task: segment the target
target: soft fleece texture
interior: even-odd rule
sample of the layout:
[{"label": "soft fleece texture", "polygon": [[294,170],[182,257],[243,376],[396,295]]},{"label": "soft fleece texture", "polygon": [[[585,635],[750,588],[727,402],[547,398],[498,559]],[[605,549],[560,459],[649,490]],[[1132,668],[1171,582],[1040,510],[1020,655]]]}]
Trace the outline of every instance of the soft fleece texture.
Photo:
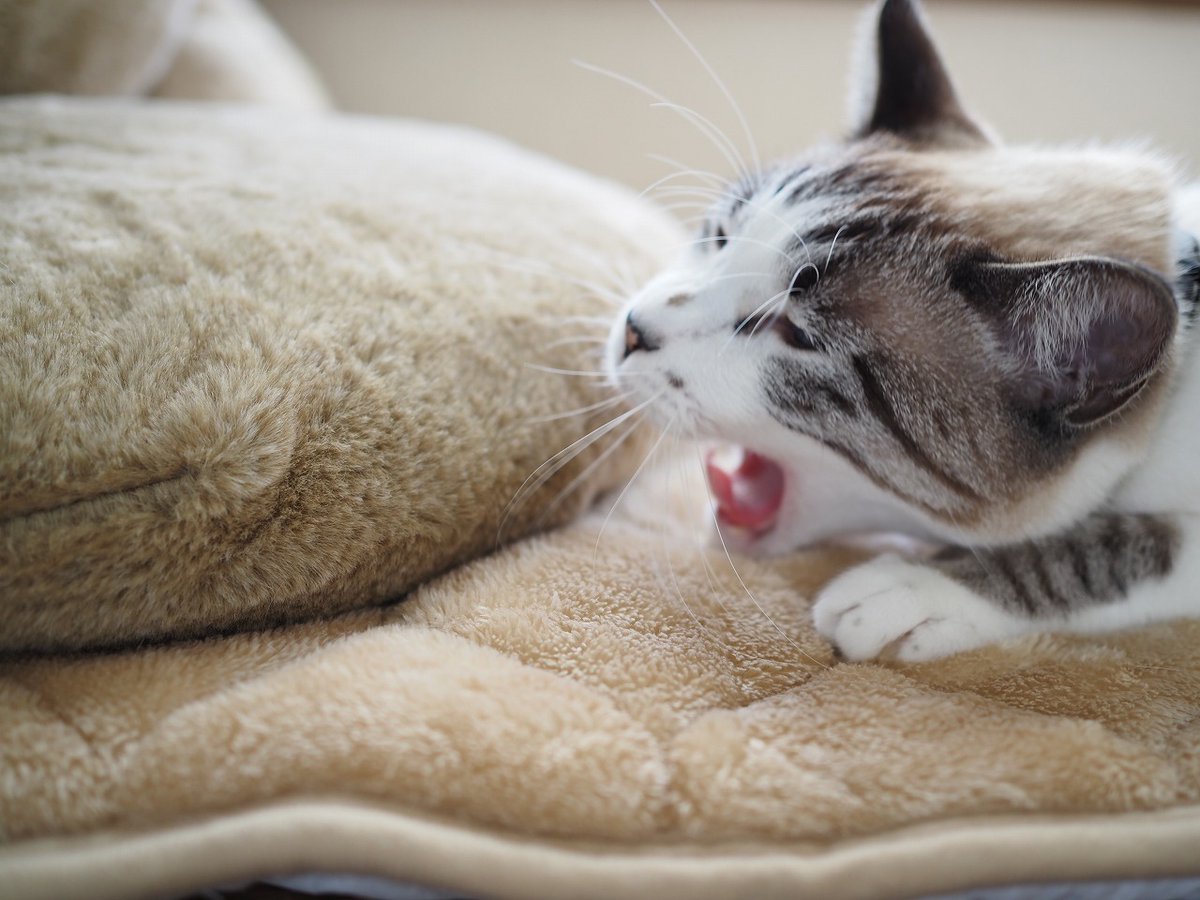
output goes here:
[{"label": "soft fleece texture", "polygon": [[292,621],[392,599],[439,571],[575,514],[601,488],[631,470],[638,441],[601,459],[602,442],[561,471],[539,495],[509,507],[527,474],[613,413],[544,419],[602,399],[595,379],[548,374],[529,367],[595,368],[594,345],[562,344],[563,335],[603,335],[603,327],[571,317],[608,315],[611,307],[583,283],[612,282],[617,260],[629,278],[648,277],[681,240],[675,225],[630,194],[490,138],[449,128],[229,108],[42,99],[0,102],[0,233],[5,277],[0,290],[0,651],[110,647]]},{"label": "soft fleece texture", "polygon": [[[1179,623],[1107,638],[1039,637],[911,669],[838,664],[808,626],[807,597],[848,559],[828,554],[737,565],[743,585],[720,554],[697,548],[702,488],[672,470],[644,472],[609,519],[610,499],[587,518],[458,568],[420,588],[403,604],[306,624],[110,654],[11,659],[0,668],[0,898],[155,897],[296,870],[356,871],[494,897],[900,897],[991,883],[1195,873],[1200,866],[1200,623]],[[169,626],[235,609],[297,614],[292,586],[316,570],[349,579],[336,554],[420,570],[469,552],[471,530],[515,477],[582,426],[563,422],[497,443],[499,462],[474,455],[495,411],[548,413],[593,396],[572,380],[515,380],[510,351],[554,342],[545,310],[593,306],[557,276],[521,274],[492,263],[533,244],[567,278],[600,278],[609,247],[639,267],[666,250],[674,230],[612,190],[489,141],[432,128],[175,108],[156,111],[24,100],[1,109],[4,252],[0,450],[4,578],[0,635],[8,645],[118,637],[147,616]],[[182,533],[242,552],[258,552],[257,589],[220,593],[207,578],[154,595],[161,601],[90,616],[86,583],[105,585],[105,559],[144,559],[137,579],[172,578],[205,557]],[[453,472],[468,486],[451,510],[423,508],[420,488],[389,504],[365,491],[312,507],[285,474],[298,466],[331,491],[345,479],[402,494],[429,468],[469,447],[476,465]],[[362,503],[431,537],[417,565],[370,524],[327,551],[325,529]],[[444,400],[464,379],[477,386],[476,419],[406,418],[414,371]],[[400,452],[378,458],[338,435],[392,418]],[[187,462],[181,478],[139,491],[133,488],[174,452]],[[299,613],[380,598],[315,588]],[[239,544],[213,523],[241,515],[263,527]],[[303,403],[338,379],[347,380],[335,403]],[[433,315],[435,328],[398,321],[401,306]],[[33,614],[15,610],[14,589],[38,598]],[[116,390],[104,373],[136,373]],[[627,456],[588,491],[631,465]],[[463,319],[437,319],[450,303]]]},{"label": "soft fleece texture", "polygon": [[1187,873],[1198,866],[1200,778],[1200,623],[1176,624],[1108,638],[1042,637],[907,669],[836,663],[808,625],[806,596],[844,560],[825,555],[737,565],[753,600],[717,552],[696,549],[692,510],[655,496],[669,474],[648,471],[605,526],[609,501],[587,519],[455,570],[395,607],[316,624],[116,655],[18,662],[3,666],[0,690],[5,733],[0,817],[12,846],[0,852],[0,880],[21,896],[133,897],[294,870],[352,870],[498,897],[751,896],[898,897],[989,882]]}]

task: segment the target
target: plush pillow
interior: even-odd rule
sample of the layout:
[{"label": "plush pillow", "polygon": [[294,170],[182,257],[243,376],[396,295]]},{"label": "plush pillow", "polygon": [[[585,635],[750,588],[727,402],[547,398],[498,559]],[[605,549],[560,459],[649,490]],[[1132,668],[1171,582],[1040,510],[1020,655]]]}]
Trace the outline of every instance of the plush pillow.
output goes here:
[{"label": "plush pillow", "polygon": [[165,75],[187,34],[197,0],[0,0],[0,93],[28,93],[46,91],[100,95],[134,95],[147,93]]},{"label": "plush pillow", "polygon": [[624,190],[474,132],[432,125],[218,107],[41,98],[0,102],[0,651],[72,649],[195,636],[304,618],[395,599],[429,575],[495,548],[502,523],[506,540],[566,519],[640,460],[636,439],[600,460],[612,431],[506,514],[508,503],[538,465],[613,414],[610,408],[554,419],[554,414],[595,405],[604,396],[597,378],[554,375],[534,367],[596,369],[595,337],[611,309],[604,288],[649,275],[681,239],[672,221]]},{"label": "plush pillow", "polygon": [[298,109],[325,109],[329,105],[326,91],[309,65],[253,0],[0,0],[0,95],[48,92],[94,95],[138,96],[152,94],[160,97],[251,102]]}]

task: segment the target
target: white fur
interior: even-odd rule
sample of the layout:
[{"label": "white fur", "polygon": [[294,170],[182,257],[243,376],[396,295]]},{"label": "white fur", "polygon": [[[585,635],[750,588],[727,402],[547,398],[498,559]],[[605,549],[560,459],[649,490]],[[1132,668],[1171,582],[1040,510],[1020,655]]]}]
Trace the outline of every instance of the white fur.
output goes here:
[{"label": "white fur", "polygon": [[1035,626],[1030,620],[1015,616],[931,568],[887,554],[845,572],[825,587],[813,608],[813,616],[818,632],[837,646],[845,658],[854,661],[873,659],[888,651],[902,662],[921,662],[1031,632]]}]

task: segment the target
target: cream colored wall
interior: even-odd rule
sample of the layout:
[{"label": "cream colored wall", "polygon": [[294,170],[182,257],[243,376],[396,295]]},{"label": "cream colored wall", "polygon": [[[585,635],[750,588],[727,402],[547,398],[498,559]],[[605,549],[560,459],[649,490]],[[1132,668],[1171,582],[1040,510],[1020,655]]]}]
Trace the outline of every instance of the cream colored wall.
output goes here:
[{"label": "cream colored wall", "polygon": [[[730,168],[696,131],[634,90],[572,65],[576,58],[621,72],[717,121],[745,153],[745,142],[728,106],[696,60],[645,0],[266,0],[266,6],[319,68],[343,109],[469,123],[642,188],[669,169],[646,157],[653,152],[726,174]],[[962,94],[1006,137],[1013,140],[1051,141],[1145,137],[1194,166],[1200,159],[1200,7],[1193,5],[1068,2],[1054,3],[930,0],[926,7]],[[848,50],[862,5],[834,0],[665,0],[666,8],[728,84],[741,105],[764,157],[782,155],[821,137],[837,134],[844,120]]]}]

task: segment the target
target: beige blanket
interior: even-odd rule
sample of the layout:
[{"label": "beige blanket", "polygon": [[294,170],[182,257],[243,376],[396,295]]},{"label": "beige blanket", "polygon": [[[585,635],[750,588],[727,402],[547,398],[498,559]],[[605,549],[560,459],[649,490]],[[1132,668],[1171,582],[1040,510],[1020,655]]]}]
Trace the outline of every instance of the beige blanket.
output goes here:
[{"label": "beige blanket", "polygon": [[666,519],[652,492],[667,476],[653,472],[625,510],[600,531],[609,503],[584,521],[458,569],[393,608],[314,625],[111,656],[37,660],[3,667],[4,771],[0,815],[12,844],[0,853],[0,880],[14,897],[113,897],[170,893],[205,884],[300,870],[351,870],[497,897],[732,897],[757,896],[898,897],[989,883],[1194,873],[1200,836],[1200,673],[1195,654],[1200,624],[1170,625],[1113,638],[1041,637],[914,668],[837,664],[806,623],[806,596],[835,561],[820,556],[738,565],[744,589],[720,554],[695,549],[686,519]]},{"label": "beige blanket", "polygon": [[[489,139],[452,129],[261,111],[44,99],[0,103],[0,653],[0,898],[159,897],[239,880],[302,871],[356,871],[494,897],[897,897],[992,883],[1196,873],[1200,857],[1200,623],[1177,623],[1110,637],[1036,637],[914,668],[839,664],[808,625],[808,598],[849,557],[828,552],[765,562],[730,560],[704,543],[705,495],[691,453],[656,460],[622,493],[648,445],[616,428],[534,493],[520,487],[541,462],[611,416],[603,400],[592,379],[529,368],[592,369],[610,289],[646,276],[675,250],[679,231],[629,194]],[[32,656],[22,651],[100,646],[119,650]]]}]

